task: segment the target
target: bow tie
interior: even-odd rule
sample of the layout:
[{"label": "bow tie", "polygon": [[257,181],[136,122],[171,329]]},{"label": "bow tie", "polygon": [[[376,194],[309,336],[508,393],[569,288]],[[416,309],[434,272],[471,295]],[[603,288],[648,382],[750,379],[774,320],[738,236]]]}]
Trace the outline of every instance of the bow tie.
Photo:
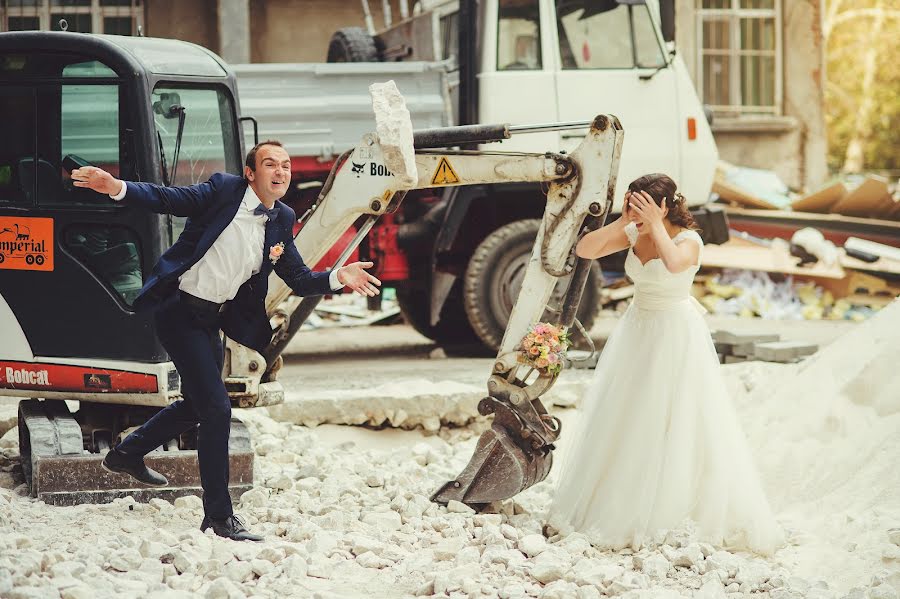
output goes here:
[{"label": "bow tie", "polygon": [[265,214],[269,221],[274,221],[277,216],[279,211],[279,207],[275,205],[272,209],[267,209],[264,204],[260,203],[253,211],[254,215],[260,215]]}]

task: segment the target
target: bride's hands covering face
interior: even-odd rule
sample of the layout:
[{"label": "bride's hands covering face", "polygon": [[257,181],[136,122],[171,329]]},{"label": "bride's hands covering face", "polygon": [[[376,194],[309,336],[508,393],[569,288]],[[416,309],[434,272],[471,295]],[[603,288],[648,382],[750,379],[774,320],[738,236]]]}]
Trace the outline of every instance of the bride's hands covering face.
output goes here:
[{"label": "bride's hands covering face", "polygon": [[665,206],[665,199],[663,197],[662,206],[656,204],[650,195],[644,191],[634,192],[630,191],[626,193],[625,202],[626,209],[629,220],[635,223],[639,230],[647,230],[655,224],[662,222],[668,212]]}]

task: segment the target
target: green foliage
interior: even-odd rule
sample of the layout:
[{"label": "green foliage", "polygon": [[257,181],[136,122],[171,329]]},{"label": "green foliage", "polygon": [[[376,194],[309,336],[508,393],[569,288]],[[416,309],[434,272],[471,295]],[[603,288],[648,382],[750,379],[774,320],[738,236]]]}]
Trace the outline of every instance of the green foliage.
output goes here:
[{"label": "green foliage", "polygon": [[[840,171],[844,165],[848,145],[855,135],[859,135],[863,141],[864,170],[900,170],[900,0],[826,0],[826,62],[827,82],[825,98],[829,149],[828,158],[829,168]],[[874,53],[874,73],[867,90],[866,71],[869,57]],[[865,97],[871,96],[870,110],[865,110]],[[880,13],[882,21],[880,28],[876,25]]]}]

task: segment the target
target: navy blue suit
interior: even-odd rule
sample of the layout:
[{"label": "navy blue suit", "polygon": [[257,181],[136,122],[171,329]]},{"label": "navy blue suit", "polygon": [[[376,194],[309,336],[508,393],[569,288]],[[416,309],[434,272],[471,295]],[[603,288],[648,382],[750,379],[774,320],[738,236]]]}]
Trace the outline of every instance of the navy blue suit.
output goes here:
[{"label": "navy blue suit", "polygon": [[[188,187],[161,187],[153,184],[128,182],[124,202],[156,212],[188,217],[184,230],[177,241],[158,261],[135,302],[136,311],[154,310],[157,334],[180,374],[184,399],[167,406],[122,442],[117,449],[128,455],[145,455],[169,440],[198,425],[198,453],[205,512],[210,518],[221,519],[232,515],[232,505],[228,490],[228,439],[230,434],[231,404],[221,376],[224,354],[219,330],[243,345],[261,351],[269,344],[272,332],[265,309],[268,277],[273,269],[299,296],[330,294],[329,272],[313,272],[304,263],[293,242],[294,210],[279,201],[277,219],[267,222],[259,272],[242,284],[238,292],[221,313],[202,314],[183,301],[178,294],[179,277],[200,260],[236,215],[249,183],[241,177],[218,173],[204,183]],[[270,248],[280,242],[284,243],[284,254],[273,264],[269,257]]]}]

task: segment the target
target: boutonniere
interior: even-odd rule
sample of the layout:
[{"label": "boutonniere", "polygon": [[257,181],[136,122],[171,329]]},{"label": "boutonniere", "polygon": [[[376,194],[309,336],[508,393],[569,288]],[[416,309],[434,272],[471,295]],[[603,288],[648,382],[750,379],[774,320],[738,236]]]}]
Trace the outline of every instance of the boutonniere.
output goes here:
[{"label": "boutonniere", "polygon": [[269,258],[273,265],[277,262],[284,252],[284,242],[280,242],[271,246],[269,253]]}]

